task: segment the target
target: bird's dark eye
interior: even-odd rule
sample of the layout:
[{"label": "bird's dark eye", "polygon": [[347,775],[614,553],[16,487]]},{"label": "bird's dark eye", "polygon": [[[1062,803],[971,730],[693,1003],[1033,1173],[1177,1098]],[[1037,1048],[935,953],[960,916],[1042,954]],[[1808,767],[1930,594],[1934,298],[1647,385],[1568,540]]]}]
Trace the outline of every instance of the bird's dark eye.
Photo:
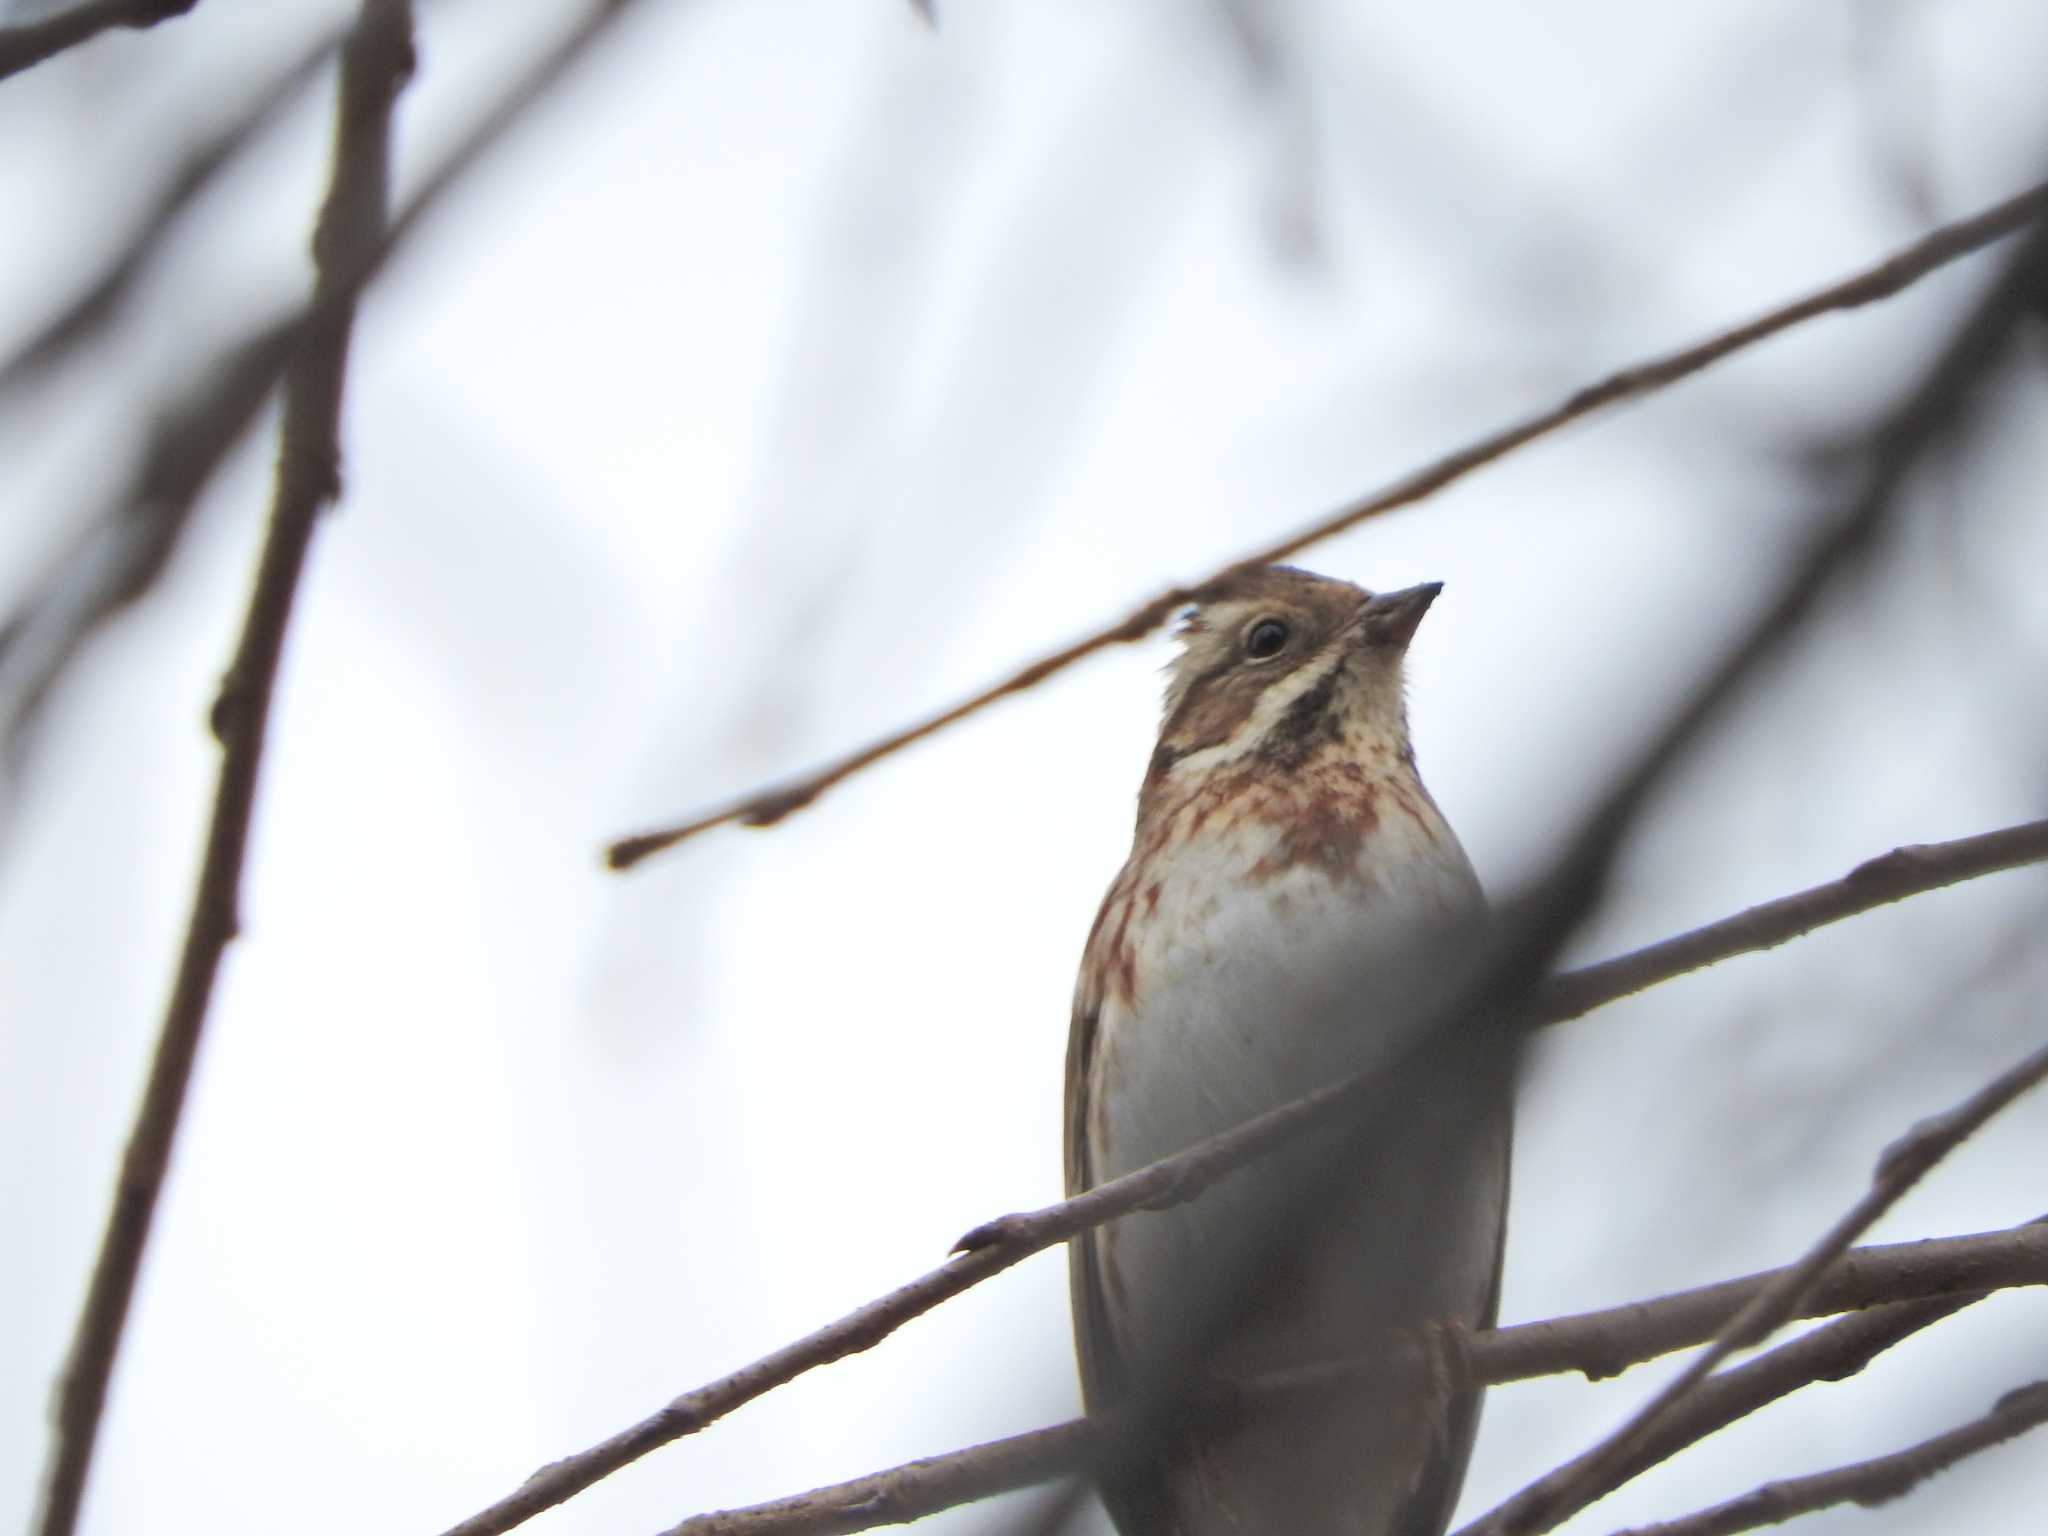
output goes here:
[{"label": "bird's dark eye", "polygon": [[1245,636],[1245,650],[1248,657],[1254,660],[1268,659],[1278,654],[1286,645],[1290,632],[1287,623],[1276,618],[1264,618],[1254,623]]}]

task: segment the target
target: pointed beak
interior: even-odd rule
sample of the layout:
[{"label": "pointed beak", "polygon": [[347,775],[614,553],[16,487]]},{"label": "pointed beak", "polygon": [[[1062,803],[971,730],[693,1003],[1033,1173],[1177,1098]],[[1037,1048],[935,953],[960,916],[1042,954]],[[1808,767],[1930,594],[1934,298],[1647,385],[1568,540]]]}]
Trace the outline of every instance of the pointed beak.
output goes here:
[{"label": "pointed beak", "polygon": [[1357,621],[1361,636],[1371,643],[1406,649],[1422,619],[1442,589],[1442,582],[1430,582],[1397,591],[1374,595],[1361,607]]}]

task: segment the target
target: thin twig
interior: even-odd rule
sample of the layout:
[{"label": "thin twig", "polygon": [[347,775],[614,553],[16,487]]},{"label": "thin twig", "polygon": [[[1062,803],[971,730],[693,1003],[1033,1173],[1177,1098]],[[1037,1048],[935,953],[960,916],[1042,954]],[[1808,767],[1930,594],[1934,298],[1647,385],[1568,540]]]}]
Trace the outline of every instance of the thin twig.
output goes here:
[{"label": "thin twig", "polygon": [[360,20],[342,54],[332,178],[312,240],[316,267],[314,318],[290,365],[269,527],[239,642],[211,717],[223,753],[203,861],[173,988],[60,1391],[51,1461],[37,1528],[42,1536],[67,1536],[75,1528],[116,1356],[179,1125],[221,958],[239,928],[239,893],[269,715],[285,633],[319,512],[339,491],[339,418],[354,305],[352,291],[336,292],[337,277],[378,242],[385,216],[392,112],[413,67],[411,0],[364,0]]},{"label": "thin twig", "polygon": [[2048,1381],[2041,1381],[2006,1394],[1981,1418],[1892,1453],[1809,1476],[1768,1483],[1740,1497],[1680,1519],[1622,1531],[1616,1536],[1730,1536],[1848,1502],[1873,1508],[1908,1494],[1921,1483],[1965,1459],[2048,1423]]},{"label": "thin twig", "polygon": [[190,12],[198,0],[84,0],[43,20],[0,29],[0,81],[106,32],[119,28],[141,30]]},{"label": "thin twig", "polygon": [[[543,1467],[512,1493],[449,1530],[445,1536],[497,1536],[577,1494],[643,1455],[693,1433],[804,1372],[876,1346],[902,1325],[1033,1254],[1133,1209],[1168,1207],[1192,1196],[1265,1147],[1283,1143],[1361,1087],[1354,1082],[1335,1086],[1160,1162],[1058,1204],[985,1222],[960,1240],[961,1257],[734,1373],[692,1391],[614,1437]],[[1868,860],[1845,880],[1759,907],[1660,945],[1561,976],[1541,993],[1535,1018],[1543,1023],[1578,1016],[1608,1001],[1733,955],[1782,941],[1781,926],[1796,919],[1804,931],[1858,914],[1879,902],[1862,871],[1886,869],[1884,902],[2048,857],[2048,834],[2038,822],[1942,844],[1919,845]]]},{"label": "thin twig", "polygon": [[1664,1435],[1664,1420],[1681,1418],[1689,1398],[1706,1392],[1716,1367],[1738,1349],[1757,1342],[1799,1312],[1804,1298],[1821,1274],[1873,1223],[1939,1162],[2003,1108],[2048,1077],[2048,1047],[2037,1050],[1949,1110],[1920,1123],[1884,1151],[1867,1192],[1802,1257],[1754,1295],[1724,1327],[1714,1341],[1620,1427],[1590,1451],[1542,1477],[1464,1529],[1459,1536],[1514,1536],[1550,1529],[1620,1485],[1655,1458],[1645,1459],[1645,1450]]},{"label": "thin twig", "polygon": [[1856,274],[1692,345],[1613,373],[1542,412],[1503,428],[1249,555],[1191,586],[1170,588],[1135,609],[1124,618],[1041,658],[946,710],[900,729],[803,777],[761,790],[674,826],[625,837],[608,845],[605,860],[615,871],[629,868],[649,856],[723,824],[767,827],[800,810],[852,775],[1012,694],[1020,693],[1098,650],[1143,639],[1170,619],[1193,593],[1239,569],[1283,560],[1373,517],[1410,505],[1525,446],[1597,411],[1656,392],[1735,353],[1822,314],[1855,308],[1893,296],[1938,268],[2022,228],[2048,206],[2048,185],[2043,185],[1933,232]]},{"label": "thin twig", "polygon": [[[1080,1471],[1108,1438],[1097,1421],[1079,1419],[910,1463],[790,1497],[684,1519],[664,1536],[833,1536],[906,1521]],[[1470,1336],[1457,1368],[1473,1385],[1495,1385],[1574,1369],[1596,1378],[1711,1338],[1742,1303],[1782,1273],[1771,1271],[1629,1305],[1536,1323],[1484,1331]],[[2048,1284],[2048,1226],[2038,1223],[2001,1232],[1867,1248],[1843,1255],[1805,1306],[1806,1317],[1916,1301],[1937,1301],[1951,1309],[2008,1285]],[[1366,1371],[1421,1369],[1418,1344],[1410,1339],[1406,1358],[1362,1357],[1246,1384],[1247,1393],[1279,1391]],[[1824,1357],[1832,1364],[1842,1359],[1839,1336]]]},{"label": "thin twig", "polygon": [[883,1471],[774,1501],[690,1517],[665,1531],[666,1536],[837,1536],[917,1520],[946,1509],[1043,1483],[1081,1470],[1106,1439],[1095,1421],[1081,1419],[905,1464]]}]

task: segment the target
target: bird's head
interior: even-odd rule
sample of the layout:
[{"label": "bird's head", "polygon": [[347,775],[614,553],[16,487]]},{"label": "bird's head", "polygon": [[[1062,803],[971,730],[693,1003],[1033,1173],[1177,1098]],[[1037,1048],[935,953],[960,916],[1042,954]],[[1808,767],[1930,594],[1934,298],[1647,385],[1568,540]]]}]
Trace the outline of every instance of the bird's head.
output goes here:
[{"label": "bird's head", "polygon": [[1403,661],[1410,641],[1442,584],[1430,583],[1382,594],[1285,566],[1243,569],[1196,593],[1178,634],[1183,650],[1170,669],[1162,729],[1144,787],[1148,799],[1196,783],[1223,768],[1278,776],[1299,772],[1334,756],[1370,767],[1382,757],[1387,768],[1411,762],[1403,684]]}]

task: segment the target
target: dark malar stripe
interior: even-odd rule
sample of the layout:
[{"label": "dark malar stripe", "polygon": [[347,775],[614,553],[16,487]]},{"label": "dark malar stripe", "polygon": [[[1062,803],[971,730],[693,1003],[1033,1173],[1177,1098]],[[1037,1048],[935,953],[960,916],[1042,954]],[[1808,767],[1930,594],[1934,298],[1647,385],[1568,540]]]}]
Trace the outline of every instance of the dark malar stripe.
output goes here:
[{"label": "dark malar stripe", "polygon": [[1337,719],[1332,708],[1342,667],[1341,660],[1329,668],[1315,685],[1295,700],[1269,730],[1258,747],[1260,757],[1276,766],[1289,769],[1301,767],[1319,744],[1338,741],[1340,735]]}]

